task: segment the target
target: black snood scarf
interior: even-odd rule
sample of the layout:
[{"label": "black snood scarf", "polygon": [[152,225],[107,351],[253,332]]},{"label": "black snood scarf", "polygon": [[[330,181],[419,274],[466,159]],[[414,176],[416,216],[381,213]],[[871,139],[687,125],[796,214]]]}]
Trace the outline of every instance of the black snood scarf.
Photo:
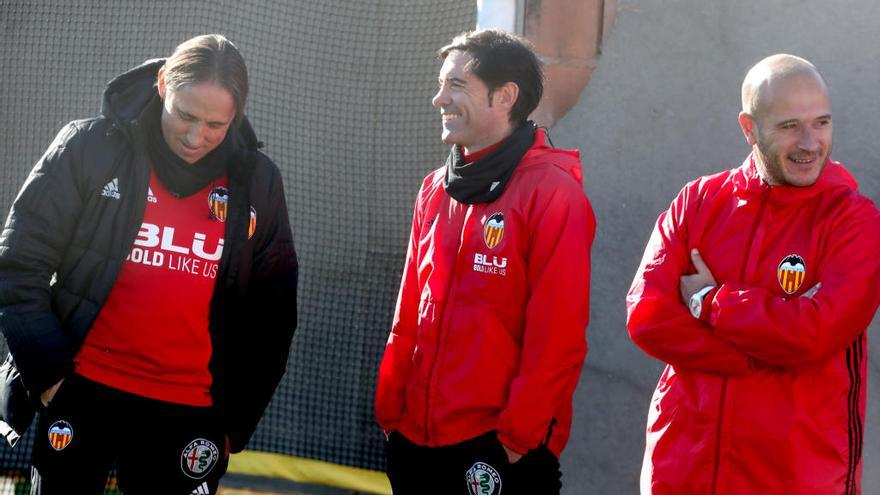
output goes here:
[{"label": "black snood scarf", "polygon": [[506,142],[485,156],[469,164],[463,163],[462,147],[458,145],[453,146],[446,161],[446,174],[444,180],[444,187],[447,193],[458,202],[466,204],[491,203],[501,195],[519,162],[533,144],[537,126],[532,121],[528,121],[510,135]]}]

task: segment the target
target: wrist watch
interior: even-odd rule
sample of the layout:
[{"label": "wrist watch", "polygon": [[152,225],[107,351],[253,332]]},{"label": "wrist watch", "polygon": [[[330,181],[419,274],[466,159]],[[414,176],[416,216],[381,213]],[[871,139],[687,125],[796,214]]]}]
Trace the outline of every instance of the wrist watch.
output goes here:
[{"label": "wrist watch", "polygon": [[707,294],[716,287],[712,285],[707,285],[692,295],[689,302],[689,307],[691,314],[694,318],[699,319],[702,313],[703,301]]}]

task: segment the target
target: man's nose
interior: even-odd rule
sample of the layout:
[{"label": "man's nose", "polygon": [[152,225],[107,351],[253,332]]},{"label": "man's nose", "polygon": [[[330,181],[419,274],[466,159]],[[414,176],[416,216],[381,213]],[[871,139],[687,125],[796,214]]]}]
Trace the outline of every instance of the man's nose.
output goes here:
[{"label": "man's nose", "polygon": [[440,87],[437,92],[432,99],[432,105],[436,108],[440,108],[447,103],[449,99],[448,97],[448,93],[445,87]]},{"label": "man's nose", "polygon": [[190,126],[187,132],[186,136],[188,145],[193,147],[197,147],[201,144],[203,140],[204,126],[199,123],[195,123]]}]

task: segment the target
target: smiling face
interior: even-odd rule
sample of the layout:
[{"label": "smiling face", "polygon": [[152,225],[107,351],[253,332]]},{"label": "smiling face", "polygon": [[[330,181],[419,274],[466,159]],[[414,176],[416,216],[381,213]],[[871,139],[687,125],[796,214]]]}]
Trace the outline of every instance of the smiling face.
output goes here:
[{"label": "smiling face", "polygon": [[761,176],[768,184],[803,187],[812,185],[817,181],[830,155],[832,147],[832,125],[830,100],[824,83],[816,73],[803,72],[783,78],[771,79],[760,91],[760,99],[754,111],[754,116],[744,113],[739,118],[748,142],[753,145],[756,165]]},{"label": "smiling face", "polygon": [[163,74],[160,70],[157,87],[163,102],[163,109],[161,117],[162,134],[170,149],[188,164],[194,164],[217,147],[223,141],[235,115],[235,106],[233,98],[229,91],[213,82],[203,82],[185,85],[174,89],[166,86],[163,79]]},{"label": "smiling face", "polygon": [[509,120],[509,112],[516,95],[513,83],[509,83],[491,92],[483,81],[471,72],[470,65],[473,59],[471,55],[463,51],[453,49],[445,59],[441,68],[439,78],[439,89],[432,101],[433,106],[441,111],[442,125],[442,138],[445,143],[461,145],[466,153],[472,153],[485,148],[505,138],[512,132],[513,128]]}]

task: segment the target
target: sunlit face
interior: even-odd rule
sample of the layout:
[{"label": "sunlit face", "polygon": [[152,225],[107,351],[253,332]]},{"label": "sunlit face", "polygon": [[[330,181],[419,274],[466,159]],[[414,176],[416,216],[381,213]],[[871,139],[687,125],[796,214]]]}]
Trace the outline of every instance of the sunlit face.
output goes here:
[{"label": "sunlit face", "polygon": [[817,181],[830,155],[832,147],[832,126],[830,100],[825,85],[813,74],[802,74],[771,83],[761,98],[762,103],[757,116],[753,118],[754,128],[750,142],[755,150],[756,164],[762,177],[771,185],[810,186]]},{"label": "sunlit face", "polygon": [[488,147],[506,137],[512,131],[509,119],[509,106],[500,102],[501,98],[497,91],[490,95],[487,85],[470,70],[471,55],[464,51],[452,50],[444,61],[439,74],[439,88],[432,100],[433,106],[441,111],[442,127],[442,138],[445,143],[461,145],[466,153],[472,153]]},{"label": "sunlit face", "polygon": [[161,117],[161,127],[163,136],[171,150],[188,164],[194,164],[218,146],[224,139],[229,128],[235,117],[235,107],[234,100],[230,92],[218,84],[211,82],[204,82],[186,85],[173,89],[166,87],[163,81],[163,73],[160,71],[158,89],[163,101],[163,109]]}]

